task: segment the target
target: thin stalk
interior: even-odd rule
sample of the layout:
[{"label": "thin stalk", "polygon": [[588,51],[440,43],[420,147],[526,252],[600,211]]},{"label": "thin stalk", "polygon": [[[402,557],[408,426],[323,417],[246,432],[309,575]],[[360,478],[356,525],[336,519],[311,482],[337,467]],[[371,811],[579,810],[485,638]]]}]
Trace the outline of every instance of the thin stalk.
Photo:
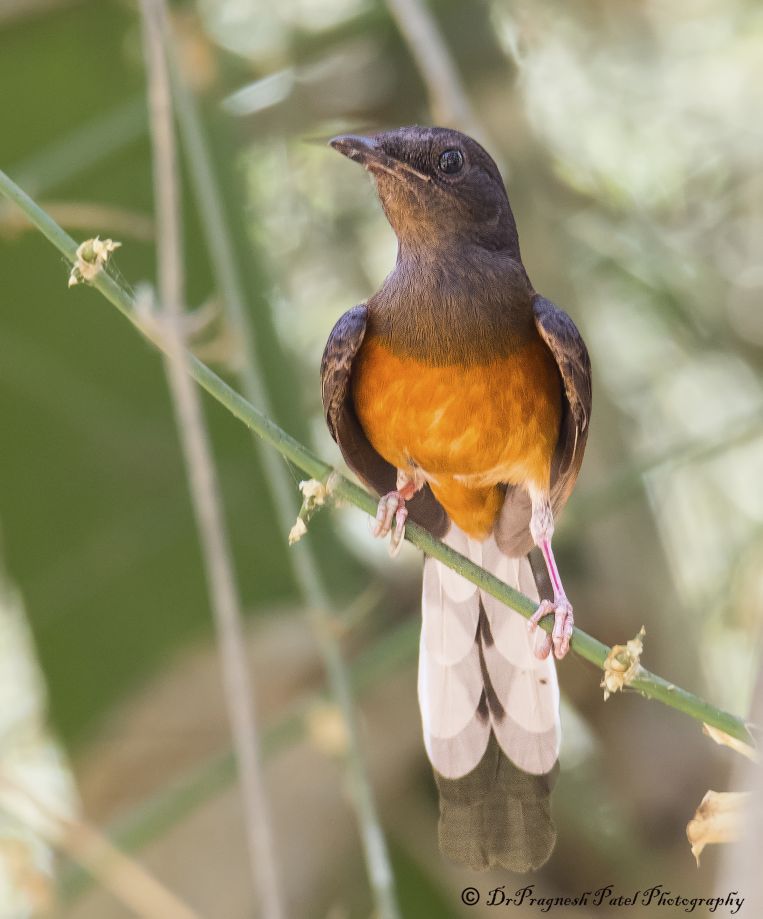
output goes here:
[{"label": "thin stalk", "polygon": [[91,170],[106,158],[115,154],[144,135],[146,131],[146,106],[144,97],[138,95],[120,104],[115,108],[80,125],[73,131],[53,141],[49,145],[15,165],[13,172],[20,184],[37,197],[47,194],[50,189],[60,185],[87,171]]},{"label": "thin stalk", "polygon": [[280,919],[285,915],[275,858],[275,850],[257,728],[253,692],[247,666],[241,608],[236,584],[215,469],[198,390],[185,369],[185,350],[181,336],[184,302],[179,184],[170,85],[163,49],[162,32],[163,6],[155,0],[141,0],[144,46],[147,71],[157,233],[157,258],[163,334],[166,340],[165,368],[184,458],[217,634],[226,705],[232,733],[242,798],[251,874],[264,919]]},{"label": "thin stalk", "polygon": [[[125,817],[114,822],[109,831],[109,837],[122,848],[129,851],[138,850],[176,826],[184,817],[230,785],[235,780],[235,765],[232,753],[227,751],[212,755],[201,766],[196,766],[131,810]],[[381,637],[366,651],[361,652],[350,667],[351,686],[356,695],[363,695],[415,659],[418,648],[418,623],[410,618]],[[303,693],[273,724],[265,725],[262,732],[262,750],[266,761],[305,736],[305,716],[317,702],[326,702],[327,694],[323,689]],[[66,904],[73,902],[88,884],[87,875],[76,865],[69,865],[60,878],[59,889]]]},{"label": "thin stalk", "polygon": [[[342,476],[278,426],[189,352],[186,357],[186,369],[208,393],[285,457],[312,477],[326,482],[331,475],[334,496],[359,508],[371,516],[375,516],[377,500],[366,490]],[[406,528],[406,538],[425,553],[439,560],[526,618],[535,611],[535,604],[528,598],[438,540],[421,527],[411,522]],[[631,686],[646,697],[658,700],[698,721],[710,724],[741,740],[750,743],[751,738],[744,720],[715,707],[703,699],[680,688],[643,668]],[[76,242],[4,173],[0,170],[0,191],[16,202],[51,243],[71,262],[76,259]],[[134,313],[134,302],[129,293],[106,272],[99,272],[92,283],[138,330],[145,334],[139,318]],[[572,651],[601,668],[611,649],[579,628],[575,628],[571,644]],[[166,349],[166,342],[154,341],[159,349]],[[552,625],[545,620],[540,624],[548,631]]]},{"label": "thin stalk", "polygon": [[0,772],[0,809],[8,813],[21,823],[29,826],[51,845],[77,863],[128,909],[144,919],[200,919],[199,915],[184,903],[133,859],[126,855],[96,829],[83,821],[61,815],[10,776]]},{"label": "thin stalk", "polygon": [[714,433],[712,438],[694,439],[672,445],[661,452],[637,461],[617,472],[609,481],[576,497],[575,507],[571,514],[567,511],[565,519],[565,528],[587,522],[605,514],[642,489],[648,476],[658,470],[670,470],[688,463],[697,464],[710,461],[719,455],[729,452],[763,434],[763,410],[759,409],[752,414],[736,419],[729,425]]},{"label": "thin stalk", "polygon": [[[295,581],[311,624],[328,677],[331,693],[340,710],[347,729],[347,766],[353,793],[352,800],[359,828],[370,883],[380,919],[396,919],[399,913],[391,864],[363,754],[355,708],[346,667],[332,625],[330,600],[311,546],[303,541],[288,555]],[[196,101],[183,78],[170,33],[165,31],[165,46],[170,69],[175,107],[200,211],[204,216],[202,223],[218,288],[222,296],[226,316],[241,354],[238,382],[247,401],[263,406],[264,414],[272,414],[267,388],[257,357],[254,334],[244,292],[244,286],[233,254],[234,248],[221,203],[221,196]],[[293,486],[284,463],[274,452],[260,449],[260,442],[254,437],[270,490],[283,544],[294,521],[295,511]]]},{"label": "thin stalk", "polygon": [[389,10],[409,48],[427,89],[431,111],[436,122],[462,130],[485,142],[487,138],[484,128],[475,114],[461,80],[436,21],[423,0],[386,0]]}]

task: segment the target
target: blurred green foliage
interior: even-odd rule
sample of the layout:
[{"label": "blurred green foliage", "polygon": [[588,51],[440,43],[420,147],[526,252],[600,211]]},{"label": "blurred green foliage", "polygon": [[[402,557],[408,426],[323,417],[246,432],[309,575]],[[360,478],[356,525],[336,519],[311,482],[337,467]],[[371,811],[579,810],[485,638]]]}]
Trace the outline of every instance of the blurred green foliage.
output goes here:
[{"label": "blurred green foliage", "polygon": [[[16,231],[0,248],[0,271],[5,280],[0,321],[0,416],[4,420],[0,504],[9,567],[24,588],[43,666],[49,679],[53,719],[65,739],[76,739],[96,723],[121,695],[155,669],[179,643],[209,627],[208,606],[184,477],[160,362],[91,290],[66,291],[67,267],[43,248],[34,233]],[[104,136],[108,156],[51,188],[45,175],[31,175],[24,163],[41,151],[121,110],[144,90],[135,14],[118,4],[80,3],[3,29],[0,82],[16,86],[12,105],[5,107],[0,158],[10,173],[25,174],[30,188],[39,187],[42,202],[108,203],[146,217],[152,213],[148,139],[144,133],[113,152]],[[238,512],[229,516],[242,594],[250,609],[294,594],[284,547],[271,537],[272,510],[246,431],[212,404],[208,413],[228,504]],[[265,295],[269,284],[248,243],[230,150],[231,128],[216,124],[224,188],[232,209],[254,311],[258,309],[258,339],[280,421],[297,436],[306,436],[305,415],[290,383],[293,373],[273,333]],[[185,190],[188,291],[192,305],[210,296],[212,284],[188,185]],[[117,264],[127,278],[141,280],[153,277],[153,244],[125,237]],[[324,564],[337,573],[346,563],[333,552],[329,529],[318,522]],[[81,237],[112,232],[106,224],[75,229]],[[347,597],[353,577],[339,593]]]},{"label": "blurred green foliage", "polygon": [[[580,3],[432,0],[429,6],[505,169],[525,262],[536,287],[570,311],[590,343],[595,375],[594,425],[580,484],[560,528],[561,562],[581,626],[606,642],[620,642],[646,623],[646,665],[744,715],[759,666],[763,559],[763,385],[761,122],[761,10],[756,2],[705,0],[688,11],[652,0]],[[171,671],[180,647],[209,637],[208,605],[182,467],[160,361],[92,290],[66,291],[67,267],[0,204],[0,513],[8,568],[23,590],[48,682],[55,727],[82,751],[151,674]],[[382,0],[205,1],[176,5],[175,24],[189,78],[199,94],[257,329],[258,347],[280,424],[336,463],[341,460],[323,427],[316,373],[325,337],[338,315],[374,290],[394,260],[394,242],[365,177],[321,143],[335,131],[431,121],[425,81]],[[123,241],[116,263],[132,284],[152,278],[151,183],[138,23],[131,3],[82,1],[0,16],[1,165],[49,208],[68,204],[73,236],[110,235]],[[560,844],[541,881],[555,893],[613,881],[622,887],[658,880],[700,893],[713,885],[711,871],[697,877],[683,837],[684,825],[707,788],[725,784],[730,761],[679,716],[627,696],[601,705],[597,674],[577,660],[561,667],[567,739],[556,803]],[[393,687],[409,678],[412,691],[390,717],[400,729],[416,721],[413,680],[418,559],[394,568],[370,546],[361,516],[344,509],[315,519],[309,535],[341,606],[371,577],[385,585],[376,611],[348,620],[346,647],[360,665],[359,688],[393,706]],[[244,602],[259,615],[294,597],[285,547],[273,537],[273,510],[246,430],[207,403]],[[462,876],[433,866],[410,815],[426,813],[428,845],[434,847],[433,799],[419,750],[383,803],[384,823],[394,825],[394,860],[406,916],[463,914],[453,892]],[[204,304],[215,294],[190,187],[183,182],[190,305]],[[327,911],[340,888],[359,915],[368,903],[358,859],[346,862],[314,894]]]}]

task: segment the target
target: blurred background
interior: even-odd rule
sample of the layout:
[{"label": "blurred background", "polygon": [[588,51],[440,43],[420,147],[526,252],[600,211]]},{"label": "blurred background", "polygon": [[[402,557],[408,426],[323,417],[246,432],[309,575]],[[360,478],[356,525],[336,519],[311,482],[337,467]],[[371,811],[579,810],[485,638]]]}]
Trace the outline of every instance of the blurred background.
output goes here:
[{"label": "blurred background", "polygon": [[[762,7],[751,0],[701,0],[690,8],[647,0],[526,0],[201,0],[172,6],[171,27],[183,79],[198,103],[273,415],[282,426],[333,464],[342,462],[322,420],[317,366],[327,335],[340,314],[373,292],[394,263],[395,243],[367,176],[324,144],[331,135],[415,123],[448,123],[477,135],[503,167],[533,285],[571,314],[590,346],[595,384],[593,423],[583,473],[558,530],[559,560],[580,626],[608,644],[625,642],[645,625],[645,666],[745,718],[759,684],[763,590],[763,249]],[[83,815],[203,917],[242,919],[256,913],[209,599],[170,400],[160,360],[95,290],[66,288],[69,266],[14,210],[0,200],[0,518],[2,565],[0,636],[0,755],[36,778],[62,810]],[[246,621],[275,848],[288,916],[344,919],[374,912],[345,766],[347,731],[330,693],[306,602],[283,534],[263,461],[240,422],[204,399]],[[114,264],[131,285],[155,279],[151,160],[139,8],[126,0],[1,0],[0,5],[0,165],[78,240],[98,234],[123,242]],[[658,884],[691,897],[741,886],[711,847],[696,870],[684,830],[706,790],[733,786],[734,753],[713,745],[689,717],[626,693],[603,703],[597,669],[570,655],[560,667],[565,738],[554,809],[560,837],[553,858],[531,881],[543,896],[568,896],[609,884],[624,894]],[[420,557],[409,545],[393,564],[357,509],[342,508],[315,516],[306,538],[331,599],[332,640],[341,645],[359,710],[359,736],[390,854],[402,916],[453,917],[483,912],[460,904],[463,886],[521,888],[527,879],[496,871],[479,877],[443,861],[436,847],[437,801],[420,734],[415,685]],[[19,918],[46,909],[71,919],[114,919],[135,914],[65,856],[55,862],[38,838],[9,818],[0,823],[0,915]],[[186,283],[195,351],[235,385],[242,355],[225,314],[205,240],[207,213],[185,159],[182,172]],[[288,466],[297,513],[299,471]]]}]

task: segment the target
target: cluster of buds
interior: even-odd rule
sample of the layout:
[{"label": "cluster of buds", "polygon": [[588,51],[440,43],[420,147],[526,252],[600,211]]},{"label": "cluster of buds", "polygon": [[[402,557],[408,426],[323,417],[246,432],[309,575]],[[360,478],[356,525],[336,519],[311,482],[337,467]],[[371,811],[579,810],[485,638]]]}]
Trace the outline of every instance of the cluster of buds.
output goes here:
[{"label": "cluster of buds", "polygon": [[296,544],[307,532],[307,523],[315,510],[322,506],[331,494],[335,474],[331,474],[325,484],[317,479],[306,480],[299,483],[299,489],[303,496],[303,502],[297,519],[288,536],[289,545]]},{"label": "cluster of buds", "polygon": [[71,287],[79,283],[91,282],[102,269],[107,262],[112,252],[121,246],[120,242],[109,239],[102,240],[97,236],[81,243],[76,250],[76,260],[72,268],[69,278],[68,286]]},{"label": "cluster of buds", "polygon": [[643,650],[643,639],[645,635],[645,629],[643,625],[638,634],[624,645],[617,645],[613,646],[603,665],[604,675],[600,685],[604,690],[604,696],[605,702],[611,694],[621,690],[632,682],[640,670],[640,657]]}]

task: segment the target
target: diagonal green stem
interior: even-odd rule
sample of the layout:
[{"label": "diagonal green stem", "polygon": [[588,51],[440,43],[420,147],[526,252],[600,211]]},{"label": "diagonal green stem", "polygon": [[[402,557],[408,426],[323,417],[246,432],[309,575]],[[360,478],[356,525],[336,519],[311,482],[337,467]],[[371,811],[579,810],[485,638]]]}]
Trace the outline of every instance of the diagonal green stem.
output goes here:
[{"label": "diagonal green stem", "polygon": [[[188,371],[204,389],[284,456],[312,477],[325,481],[334,473],[334,495],[371,515],[375,515],[377,500],[363,488],[334,472],[331,466],[317,457],[236,392],[209,368],[190,353],[186,362]],[[732,736],[749,743],[751,738],[744,720],[715,707],[703,699],[642,668],[630,686],[647,697],[655,699],[696,719],[716,727]],[[418,525],[410,524],[406,530],[406,538],[427,554],[439,560],[528,619],[536,609],[532,601],[432,536]],[[16,203],[36,226],[67,259],[74,261],[76,248],[75,241],[4,173],[0,170],[0,191]],[[132,297],[104,271],[94,278],[93,285],[143,333],[140,323],[134,314]],[[576,627],[571,644],[572,650],[586,660],[601,668],[610,651],[609,647]],[[161,350],[167,346],[161,341],[153,341]],[[544,621],[543,626],[549,630],[550,625]]]},{"label": "diagonal green stem", "polygon": [[164,333],[167,337],[166,374],[196,522],[220,658],[226,708],[234,746],[249,864],[262,919],[283,919],[285,911],[260,742],[254,680],[250,676],[245,647],[242,606],[238,590],[217,473],[199,391],[184,369],[185,352],[182,330],[185,302],[181,216],[181,198],[169,72],[164,51],[165,8],[161,0],[141,0],[140,4],[147,85],[157,237],[157,274]]},{"label": "diagonal green stem", "polygon": [[[202,224],[218,288],[222,296],[226,318],[233,332],[242,357],[237,382],[248,402],[262,406],[264,414],[272,414],[268,390],[257,356],[254,332],[247,307],[241,271],[234,255],[235,249],[223,208],[221,192],[195,97],[183,78],[169,29],[165,27],[164,44],[172,81],[173,102],[200,211],[206,216]],[[330,599],[311,546],[304,542],[289,553],[289,561],[326,670],[332,695],[342,715],[347,731],[346,765],[352,791],[351,800],[356,815],[370,883],[379,919],[398,919],[399,913],[391,864],[363,754],[357,717],[348,674],[341,650],[332,628]],[[285,541],[294,519],[295,507],[292,484],[285,465],[273,451],[265,449],[259,453],[272,497],[281,538]],[[255,436],[256,448],[262,447],[259,439]]]}]

